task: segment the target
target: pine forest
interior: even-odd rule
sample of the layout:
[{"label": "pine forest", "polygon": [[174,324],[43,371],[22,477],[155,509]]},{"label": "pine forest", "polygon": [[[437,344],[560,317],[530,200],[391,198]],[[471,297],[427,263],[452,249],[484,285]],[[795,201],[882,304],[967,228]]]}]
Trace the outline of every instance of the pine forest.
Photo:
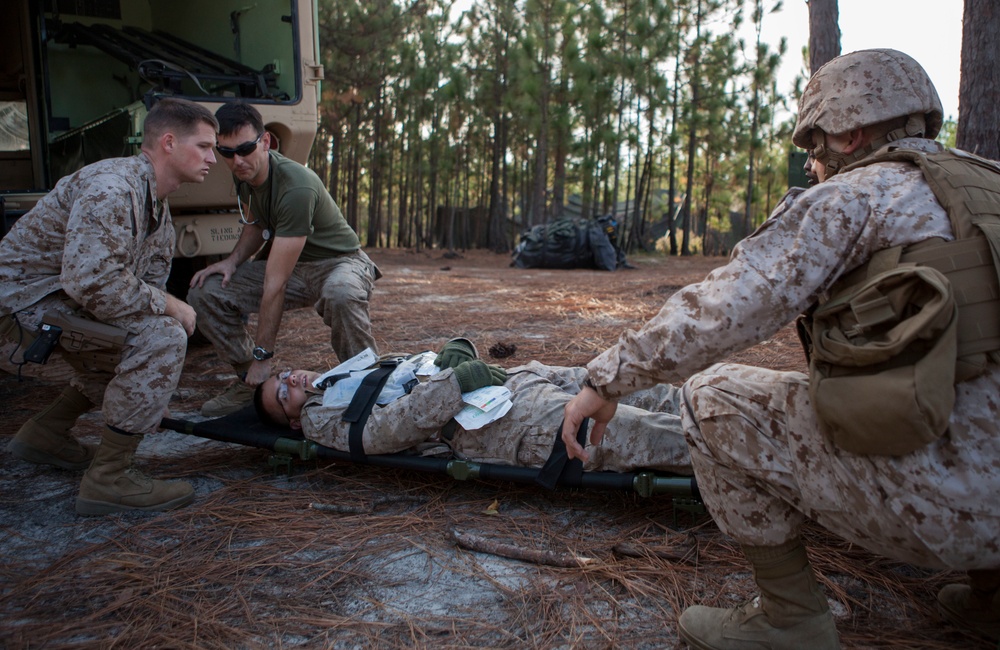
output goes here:
[{"label": "pine forest", "polygon": [[[762,20],[782,6],[773,0],[482,0],[470,3],[442,0],[319,0],[319,42],[325,71],[319,133],[309,164],[326,182],[366,247],[387,247],[510,250],[523,230],[571,212],[584,218],[613,214],[618,226],[618,242],[627,252],[659,250],[669,255],[722,254],[759,225],[789,184],[790,133],[798,90],[807,75],[803,54],[760,42]],[[775,73],[783,57],[792,57],[803,71],[795,88],[779,89]]]}]

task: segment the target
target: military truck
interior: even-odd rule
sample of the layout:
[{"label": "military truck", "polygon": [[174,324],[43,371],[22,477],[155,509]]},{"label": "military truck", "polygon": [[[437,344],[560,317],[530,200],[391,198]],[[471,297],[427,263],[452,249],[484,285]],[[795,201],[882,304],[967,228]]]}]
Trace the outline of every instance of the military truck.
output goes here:
[{"label": "military truck", "polygon": [[[317,130],[319,81],[322,77],[318,48],[315,0],[3,0],[0,4],[0,211],[3,233],[62,177],[98,159],[137,154],[142,138],[142,122],[148,110],[160,97],[176,96],[202,102],[213,112],[222,102],[239,98],[256,105],[280,153],[305,164]],[[240,233],[232,176],[220,158],[203,184],[186,184],[169,197],[177,235],[176,257],[193,260],[229,253]]]}]

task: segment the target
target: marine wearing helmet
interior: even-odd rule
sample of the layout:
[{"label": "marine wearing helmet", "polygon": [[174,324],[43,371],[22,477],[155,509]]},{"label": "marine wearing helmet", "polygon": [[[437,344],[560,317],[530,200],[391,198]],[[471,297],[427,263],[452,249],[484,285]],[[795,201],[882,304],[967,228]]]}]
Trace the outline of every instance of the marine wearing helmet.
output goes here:
[{"label": "marine wearing helmet", "polygon": [[[907,54],[891,49],[870,49],[857,51],[835,58],[820,68],[810,79],[799,103],[799,115],[792,137],[794,145],[810,151],[823,167],[827,178],[834,175],[845,166],[863,158],[888,143],[906,137],[935,138],[943,124],[943,110],[937,91],[923,67]],[[858,129],[865,129],[865,143],[849,152],[834,151],[828,145],[826,136],[849,134]]]}]

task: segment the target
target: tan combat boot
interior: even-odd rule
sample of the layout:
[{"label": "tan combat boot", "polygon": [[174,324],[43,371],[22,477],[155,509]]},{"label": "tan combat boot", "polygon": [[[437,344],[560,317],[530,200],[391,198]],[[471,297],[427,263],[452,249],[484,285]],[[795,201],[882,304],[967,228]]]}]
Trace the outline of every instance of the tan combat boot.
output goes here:
[{"label": "tan combat boot", "polygon": [[254,388],[246,384],[242,379],[246,374],[251,364],[248,362],[234,365],[237,376],[237,380],[232,384],[220,395],[204,403],[201,409],[201,415],[208,418],[222,417],[238,411],[253,401]]},{"label": "tan combat boot", "polygon": [[78,418],[92,408],[92,403],[74,387],[68,385],[50,405],[24,423],[7,447],[8,451],[22,460],[37,464],[49,465],[69,470],[80,470],[88,467],[94,455],[95,447],[79,443],[69,432]]},{"label": "tan combat boot", "polygon": [[143,435],[125,435],[106,429],[91,465],[83,477],[76,503],[76,513],[83,515],[100,515],[130,510],[165,511],[183,506],[193,501],[194,489],[189,483],[182,481],[167,481],[152,479],[132,466],[133,457]]},{"label": "tan combat boot", "polygon": [[761,591],[760,595],[742,606],[728,609],[693,606],[684,611],[678,621],[679,633],[691,647],[700,650],[833,650],[841,648],[833,619],[826,600],[817,585],[803,547],[797,539],[782,545],[771,547],[744,546],[744,551],[753,566],[755,580]]},{"label": "tan combat boot", "polygon": [[994,641],[1000,641],[1000,570],[968,571],[969,584],[951,584],[944,587],[937,596],[939,609],[942,615],[960,628],[970,630]]}]

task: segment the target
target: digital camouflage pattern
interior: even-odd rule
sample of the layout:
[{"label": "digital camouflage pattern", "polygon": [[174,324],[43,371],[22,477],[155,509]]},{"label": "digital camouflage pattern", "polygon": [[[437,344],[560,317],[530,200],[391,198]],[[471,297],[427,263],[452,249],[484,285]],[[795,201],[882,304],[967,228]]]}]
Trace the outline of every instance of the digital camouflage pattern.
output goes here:
[{"label": "digital camouflage pattern", "polygon": [[[369,303],[374,287],[377,267],[363,251],[358,251],[319,261],[296,263],[286,286],[283,311],[313,306],[331,330],[331,346],[340,360],[346,360],[368,348],[377,349],[370,325]],[[222,276],[218,274],[207,277],[202,287],[191,287],[187,299],[198,315],[198,327],[211,342],[222,359],[234,366],[251,361],[254,342],[245,324],[245,315],[258,312],[262,298],[267,260],[250,260],[239,266],[226,287],[221,286]]]},{"label": "digital camouflage pattern", "polygon": [[722,530],[744,544],[770,547],[797,538],[802,520],[811,518],[838,535],[883,556],[925,567],[960,570],[996,568],[1000,562],[996,489],[1000,487],[995,418],[1000,403],[996,378],[981,377],[958,385],[958,400],[949,431],[943,439],[904,456],[860,456],[841,451],[822,435],[810,398],[806,375],[731,364],[716,366],[692,378],[684,387],[684,426],[692,445],[691,455],[703,499]]},{"label": "digital camouflage pattern", "polygon": [[106,160],[90,165],[63,179],[27,214],[17,221],[11,231],[0,242],[0,315],[7,315],[21,310],[60,289],[97,319],[106,322],[163,313],[166,301],[165,285],[170,269],[175,236],[166,202],[158,206],[159,222],[150,221],[150,197],[155,197],[156,183],[152,165],[144,153],[130,158]]},{"label": "digital camouflage pattern", "polygon": [[[956,386],[957,399],[947,435],[918,451],[901,457],[855,456],[833,448],[821,433],[809,400],[807,376],[730,365],[695,374],[738,351],[770,338],[825,293],[839,277],[864,263],[878,250],[937,237],[952,240],[950,222],[915,165],[888,162],[842,173],[806,191],[791,191],[757,232],[736,247],[728,264],[671,296],[657,316],[637,331],[629,331],[587,366],[601,396],[613,399],[648,386],[691,378],[684,388],[684,426],[704,499],[722,529],[746,545],[777,545],[795,537],[804,515],[817,520],[836,533],[878,553],[927,566],[963,569],[1000,567],[1000,499],[1000,436],[996,415],[1000,406],[1000,368],[993,367],[984,375]],[[941,146],[926,139],[903,139],[895,145],[934,152]]]},{"label": "digital camouflage pattern", "polygon": [[238,266],[226,287],[222,287],[222,276],[217,274],[205,278],[204,285],[190,288],[187,299],[198,315],[199,328],[214,346],[223,360],[235,367],[252,361],[252,350],[256,344],[245,326],[246,316],[259,312],[264,288],[265,273],[271,248],[276,238],[306,236],[305,243],[285,288],[283,311],[312,306],[331,330],[331,347],[342,362],[368,349],[378,350],[371,328],[369,304],[379,273],[376,266],[360,248],[359,239],[317,175],[299,163],[270,152],[268,181],[256,189],[236,178],[241,197],[251,208],[253,216],[271,237],[256,257]]},{"label": "digital camouflage pattern", "polygon": [[924,135],[929,138],[935,137],[942,126],[943,109],[937,91],[925,71],[914,59],[899,51],[888,49],[872,49],[853,52],[836,58],[825,64],[811,77],[799,103],[798,119],[793,134],[793,144],[804,149],[812,149],[814,145],[811,133],[816,128],[828,134],[841,134],[863,127],[914,114],[924,114],[927,129]]},{"label": "digital camouflage pattern", "polygon": [[22,327],[36,331],[47,309],[80,310],[88,317],[129,331],[121,363],[114,375],[79,371],[71,382],[94,403],[101,406],[106,423],[134,434],[155,432],[181,375],[188,337],[178,320],[163,315],[166,303],[165,285],[173,255],[174,232],[167,204],[155,202],[156,180],[152,165],[144,153],[130,158],[111,159],[92,164],[65,178],[29,212],[18,220],[0,244],[0,316],[15,314]]},{"label": "digital camouflage pattern", "polygon": [[[457,457],[477,462],[528,467],[542,467],[549,456],[561,427],[564,405],[580,391],[587,374],[584,368],[552,367],[533,362],[510,370],[505,386],[511,390],[513,407],[504,417],[477,430],[467,431],[458,426],[449,445]],[[619,408],[600,447],[591,447],[591,457],[583,469],[625,472],[643,468],[682,474],[691,474],[688,450],[682,432],[678,409],[679,389],[664,385],[633,394]],[[416,386],[410,394],[373,410],[364,429],[363,442],[366,454],[381,454],[401,452],[426,442],[442,442],[440,431],[464,405],[453,370],[445,369]],[[348,433],[350,425],[341,420],[345,407],[322,406],[322,396],[314,396],[304,405],[301,417],[304,435],[318,444],[349,452]]]}]

